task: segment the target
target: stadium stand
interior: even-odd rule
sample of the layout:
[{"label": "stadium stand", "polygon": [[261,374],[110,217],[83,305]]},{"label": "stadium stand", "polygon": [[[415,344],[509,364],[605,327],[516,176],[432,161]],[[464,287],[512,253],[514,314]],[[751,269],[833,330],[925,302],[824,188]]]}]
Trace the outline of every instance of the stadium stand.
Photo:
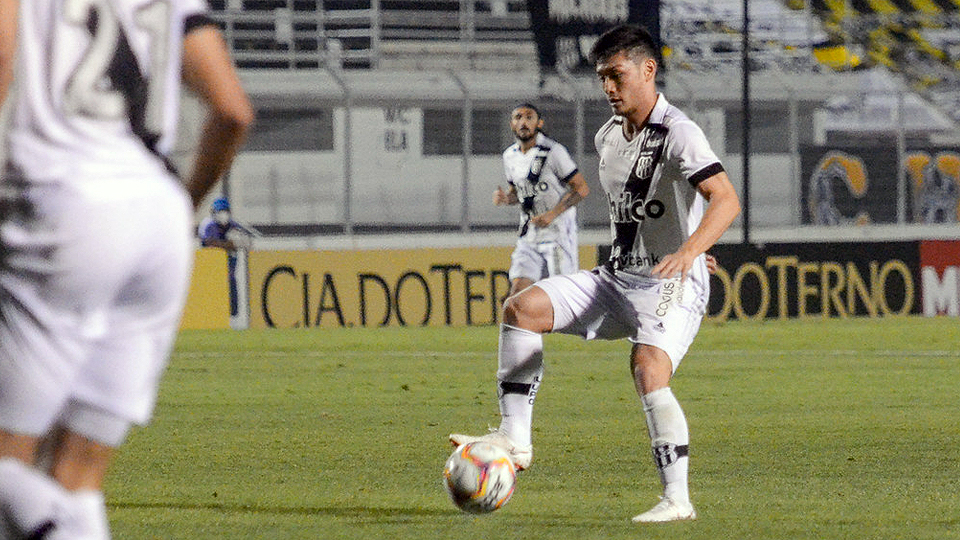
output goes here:
[{"label": "stadium stand", "polygon": [[518,47],[527,62],[534,54],[525,2],[521,0],[491,0],[478,2],[454,0],[212,0],[211,7],[221,22],[240,68],[258,68],[311,69],[323,66],[362,69],[398,66],[397,60],[415,59],[412,67],[423,67],[423,58],[456,58],[469,61],[474,69],[489,59],[496,69],[503,69],[497,58],[516,56]]},{"label": "stadium stand", "polygon": [[[268,234],[321,234],[418,227],[460,230],[511,227],[515,224],[487,205],[460,202],[488,200],[482,180],[499,178],[499,152],[511,139],[502,122],[503,111],[518,99],[538,99],[546,108],[551,134],[567,142],[585,170],[596,168],[592,135],[609,114],[592,77],[577,76],[562,80],[554,93],[543,84],[525,0],[211,0],[261,118],[231,183],[246,216]],[[754,223],[771,227],[797,225],[802,146],[841,143],[863,144],[900,133],[908,141],[957,140],[956,121],[960,120],[960,84],[956,84],[960,54],[960,0],[750,0],[750,54],[754,103],[751,152],[758,156],[754,166],[768,179],[763,192],[754,195]],[[711,140],[736,178],[741,130],[742,0],[662,0],[660,17],[668,94],[710,130]],[[386,137],[385,131],[415,143],[413,152],[381,152],[375,160],[350,158],[370,151],[363,141]],[[606,211],[599,199],[585,202],[581,215],[586,226],[605,223]],[[343,138],[350,136],[354,148],[344,147]],[[409,114],[410,127],[396,119]]]},{"label": "stadium stand", "polygon": [[880,65],[902,75],[916,91],[934,103],[956,121],[960,120],[960,3],[953,0],[814,0],[810,3],[831,37],[828,46],[836,48],[855,46],[867,51],[865,62],[848,65],[825,54],[821,58],[832,67],[843,69]]}]

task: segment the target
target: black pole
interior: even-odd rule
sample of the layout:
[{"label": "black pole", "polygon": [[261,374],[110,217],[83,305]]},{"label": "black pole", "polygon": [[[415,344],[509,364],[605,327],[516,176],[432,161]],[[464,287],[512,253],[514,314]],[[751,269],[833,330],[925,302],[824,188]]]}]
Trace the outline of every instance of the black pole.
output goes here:
[{"label": "black pole", "polygon": [[743,213],[742,217],[743,223],[743,244],[750,244],[750,211],[751,207],[750,198],[750,128],[751,124],[749,50],[749,0],[743,0],[742,56],[742,161],[743,195]]}]

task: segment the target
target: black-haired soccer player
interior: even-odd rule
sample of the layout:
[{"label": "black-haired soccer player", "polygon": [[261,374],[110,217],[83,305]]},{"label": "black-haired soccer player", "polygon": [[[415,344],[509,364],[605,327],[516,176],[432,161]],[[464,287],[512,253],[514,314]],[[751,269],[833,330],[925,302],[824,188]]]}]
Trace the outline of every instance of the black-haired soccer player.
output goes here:
[{"label": "black-haired soccer player", "polygon": [[613,248],[608,262],[590,271],[546,278],[506,300],[500,334],[497,374],[502,423],[497,431],[483,436],[450,435],[454,445],[481,438],[507,447],[519,468],[529,467],[533,452],[529,440],[533,405],[543,370],[543,333],[554,332],[579,335],[587,339],[627,339],[632,343],[630,358],[635,385],[641,401],[654,458],[663,487],[663,498],[653,508],[632,518],[636,522],[662,522],[696,518],[688,488],[689,438],[686,417],[668,384],[696,335],[708,302],[709,277],[706,253],[740,213],[739,198],[701,129],[655,89],[659,55],[651,35],[639,26],[622,25],[603,34],[590,52],[603,91],[615,115],[596,133],[595,144],[600,157],[599,179],[608,199]]}]

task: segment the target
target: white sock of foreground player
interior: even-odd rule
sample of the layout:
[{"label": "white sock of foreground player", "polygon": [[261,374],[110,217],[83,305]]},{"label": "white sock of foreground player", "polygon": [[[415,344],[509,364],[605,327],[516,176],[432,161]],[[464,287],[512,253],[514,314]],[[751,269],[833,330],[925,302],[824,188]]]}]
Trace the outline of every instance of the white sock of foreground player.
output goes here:
[{"label": "white sock of foreground player", "polygon": [[70,492],[44,473],[17,460],[8,458],[0,460],[0,538],[42,538],[52,540],[109,540],[109,529],[103,494],[98,491],[85,490]]},{"label": "white sock of foreground player", "polygon": [[503,324],[500,328],[498,359],[498,393],[501,418],[500,430],[519,446],[527,446],[531,444],[531,430],[533,405],[543,374],[542,356],[543,342],[541,334]]},{"label": "white sock of foreground player", "polygon": [[91,490],[81,490],[72,493],[71,496],[74,513],[74,527],[80,537],[91,540],[109,540],[110,536],[103,492]]},{"label": "white sock of foreground player", "polygon": [[689,502],[688,477],[689,459],[688,455],[689,445],[688,426],[683,412],[670,388],[666,387],[650,392],[641,398],[650,437],[654,460],[659,472],[664,489],[664,497],[679,502]]},{"label": "white sock of foreground player", "polygon": [[10,458],[0,459],[0,538],[38,538],[57,538],[58,529],[62,530],[65,520],[69,520],[70,494],[54,480],[41,472],[17,460]]}]

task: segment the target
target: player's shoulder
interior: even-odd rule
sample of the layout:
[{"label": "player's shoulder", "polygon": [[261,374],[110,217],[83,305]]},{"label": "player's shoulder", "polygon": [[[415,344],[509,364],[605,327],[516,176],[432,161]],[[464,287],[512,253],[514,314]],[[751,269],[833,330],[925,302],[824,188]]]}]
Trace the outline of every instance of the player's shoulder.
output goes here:
[{"label": "player's shoulder", "polygon": [[506,159],[519,153],[519,143],[515,142],[503,150],[502,155],[505,160]]},{"label": "player's shoulder", "polygon": [[541,133],[539,133],[537,141],[537,146],[546,149],[551,154],[569,155],[568,149],[561,143]]},{"label": "player's shoulder", "polygon": [[536,142],[537,146],[550,150],[556,147],[561,148],[564,146],[560,143],[541,132],[537,134]]},{"label": "player's shoulder", "polygon": [[599,128],[597,134],[600,135],[604,135],[612,131],[616,128],[622,129],[624,118],[618,115],[613,115]]},{"label": "player's shoulder", "polygon": [[595,136],[595,142],[598,147],[612,134],[616,133],[616,130],[622,130],[623,120],[621,116],[614,115],[603,124],[598,130]]},{"label": "player's shoulder", "polygon": [[695,122],[683,111],[670,103],[661,95],[654,112],[652,116],[657,118],[656,122],[662,125],[669,130],[681,133],[691,127],[696,128]]}]

